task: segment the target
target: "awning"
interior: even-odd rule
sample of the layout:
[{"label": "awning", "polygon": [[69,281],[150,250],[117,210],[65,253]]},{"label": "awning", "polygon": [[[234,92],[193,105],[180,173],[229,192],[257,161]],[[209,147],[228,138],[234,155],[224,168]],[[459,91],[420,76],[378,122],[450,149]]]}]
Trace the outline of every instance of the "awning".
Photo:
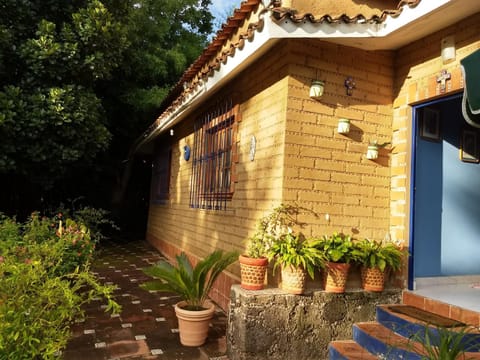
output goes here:
[{"label": "awning", "polygon": [[464,89],[464,93],[462,103],[462,113],[467,123],[475,127],[480,128],[480,49],[460,61],[462,71],[465,84]]}]

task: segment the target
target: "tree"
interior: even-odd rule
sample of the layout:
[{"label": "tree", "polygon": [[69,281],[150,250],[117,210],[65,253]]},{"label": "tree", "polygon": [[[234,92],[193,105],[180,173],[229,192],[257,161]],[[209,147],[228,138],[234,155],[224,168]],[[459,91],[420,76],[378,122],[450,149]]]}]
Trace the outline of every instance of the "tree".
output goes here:
[{"label": "tree", "polygon": [[27,177],[47,188],[63,177],[69,169],[77,164],[92,164],[99,152],[107,148],[111,136],[106,126],[105,115],[102,105],[93,88],[96,81],[110,77],[114,68],[120,66],[123,53],[128,46],[125,26],[98,0],[86,1],[80,8],[69,5],[60,8],[57,2],[24,1],[18,2],[4,0],[0,8],[6,16],[2,16],[0,26],[2,37],[0,72],[3,86],[0,92],[0,173],[12,172]]},{"label": "tree", "polygon": [[211,31],[212,16],[208,11],[209,0],[101,0],[79,0],[66,2],[59,0],[0,0],[0,130],[0,180],[8,198],[1,201],[21,198],[24,193],[37,198],[88,196],[102,194],[113,186],[123,160],[133,142],[153,120],[163,99],[185,69],[201,52]]}]

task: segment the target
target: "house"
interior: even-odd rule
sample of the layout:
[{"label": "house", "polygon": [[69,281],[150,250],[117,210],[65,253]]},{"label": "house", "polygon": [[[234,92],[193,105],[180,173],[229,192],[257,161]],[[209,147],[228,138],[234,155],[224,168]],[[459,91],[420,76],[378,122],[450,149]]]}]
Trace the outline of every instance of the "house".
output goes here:
[{"label": "house", "polygon": [[[247,237],[253,233],[257,219],[280,203],[296,202],[319,215],[303,215],[306,235],[324,235],[337,231],[380,240],[387,237],[408,247],[411,255],[408,265],[398,277],[396,285],[407,289],[420,288],[440,278],[480,275],[480,263],[477,258],[480,247],[480,197],[479,130],[464,119],[462,108],[466,78],[460,62],[480,49],[480,2],[460,0],[341,0],[329,1],[295,0],[272,1],[248,0],[242,2],[198,59],[189,67],[164,103],[163,111],[137,144],[136,151],[152,151],[154,155],[151,195],[147,234],[148,241],[170,258],[182,249],[193,258],[200,258],[216,248],[243,250]],[[234,268],[220,280],[214,299],[224,307],[228,306],[230,286],[238,281],[240,269]],[[391,144],[379,151],[378,159],[367,159],[368,144],[374,141]],[[340,119],[350,120],[350,131],[346,134],[337,132]],[[318,79],[324,83],[323,94],[315,93]]]}]

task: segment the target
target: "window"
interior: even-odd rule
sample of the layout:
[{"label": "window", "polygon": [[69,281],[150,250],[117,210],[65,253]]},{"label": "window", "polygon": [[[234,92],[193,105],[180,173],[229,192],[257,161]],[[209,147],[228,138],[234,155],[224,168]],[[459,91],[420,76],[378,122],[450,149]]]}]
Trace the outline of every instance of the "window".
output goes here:
[{"label": "window", "polygon": [[194,142],[192,158],[192,176],[190,198],[190,206],[196,208],[219,210],[226,210],[227,201],[232,199],[233,193],[234,157],[236,141],[235,132],[238,113],[238,105],[233,106],[231,100],[219,104],[213,109],[196,120],[194,126]]},{"label": "window", "polygon": [[152,203],[161,204],[165,204],[169,197],[170,176],[171,158],[171,148],[158,148],[155,152],[155,157],[153,163],[152,176],[152,180],[151,199]]}]

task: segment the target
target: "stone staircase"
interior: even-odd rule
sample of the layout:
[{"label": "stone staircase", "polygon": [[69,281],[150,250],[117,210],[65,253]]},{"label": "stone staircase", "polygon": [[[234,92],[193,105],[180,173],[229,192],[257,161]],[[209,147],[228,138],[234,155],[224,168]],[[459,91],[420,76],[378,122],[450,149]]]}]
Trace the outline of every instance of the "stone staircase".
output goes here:
[{"label": "stone staircase", "polygon": [[[402,304],[394,305],[381,305],[376,308],[376,321],[353,324],[353,340],[334,341],[329,344],[329,360],[366,360],[383,359],[394,360],[401,359],[416,360],[427,359],[423,339],[427,323],[412,317],[397,312],[400,307],[407,305],[464,323],[469,327],[463,326],[449,328],[453,332],[466,332],[462,342],[472,351],[467,353],[463,359],[480,359],[480,313],[478,313],[440,302],[405,291],[403,295]],[[433,334],[436,330],[428,333]]]}]

